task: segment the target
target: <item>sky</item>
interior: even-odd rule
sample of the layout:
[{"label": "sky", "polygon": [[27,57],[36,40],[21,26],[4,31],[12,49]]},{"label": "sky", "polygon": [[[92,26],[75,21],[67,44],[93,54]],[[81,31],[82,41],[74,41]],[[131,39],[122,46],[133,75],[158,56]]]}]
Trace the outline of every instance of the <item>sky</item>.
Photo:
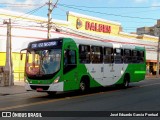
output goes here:
[{"label": "sky", "polygon": [[[52,18],[54,19],[63,20],[67,20],[66,12],[69,11],[75,12],[95,17],[104,19],[121,23],[122,27],[123,27],[123,31],[128,33],[131,32],[136,32],[136,28],[140,27],[149,26],[147,27],[153,26],[157,23],[157,19],[160,19],[160,0],[58,0],[58,2],[58,3],[52,12]],[[48,8],[47,4],[49,0],[1,0],[0,3],[0,8],[3,9],[21,12],[26,13],[33,15],[45,17],[47,18]],[[57,1],[57,0],[52,0],[53,6]]]}]

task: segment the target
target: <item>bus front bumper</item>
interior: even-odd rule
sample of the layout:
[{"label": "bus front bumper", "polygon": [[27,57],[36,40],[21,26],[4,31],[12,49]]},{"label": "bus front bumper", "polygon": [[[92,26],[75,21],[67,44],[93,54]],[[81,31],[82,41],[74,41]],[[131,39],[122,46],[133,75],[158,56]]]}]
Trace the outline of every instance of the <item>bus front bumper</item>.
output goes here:
[{"label": "bus front bumper", "polygon": [[58,82],[60,83],[48,84],[50,85],[40,84],[33,84],[25,83],[25,89],[28,91],[37,90],[35,91],[41,92],[56,91],[63,91],[64,83],[65,82]]}]

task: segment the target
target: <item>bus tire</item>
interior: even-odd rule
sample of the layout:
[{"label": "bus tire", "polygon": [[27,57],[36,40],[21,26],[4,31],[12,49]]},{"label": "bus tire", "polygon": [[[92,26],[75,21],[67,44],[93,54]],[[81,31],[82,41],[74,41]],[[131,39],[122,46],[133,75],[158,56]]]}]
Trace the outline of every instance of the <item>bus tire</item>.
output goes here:
[{"label": "bus tire", "polygon": [[125,74],[122,86],[124,88],[128,88],[129,86],[130,79],[130,75],[129,74]]},{"label": "bus tire", "polygon": [[[89,79],[86,77],[84,77],[85,79],[82,79],[80,83],[80,91],[83,92],[87,92],[89,89]],[[87,78],[88,79],[86,79],[86,78]]]}]

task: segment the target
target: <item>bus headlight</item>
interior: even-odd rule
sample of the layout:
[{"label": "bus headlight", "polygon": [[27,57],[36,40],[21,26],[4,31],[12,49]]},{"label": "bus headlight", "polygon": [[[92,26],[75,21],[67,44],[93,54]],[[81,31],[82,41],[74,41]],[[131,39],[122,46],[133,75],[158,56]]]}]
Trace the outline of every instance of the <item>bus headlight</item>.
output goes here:
[{"label": "bus headlight", "polygon": [[58,83],[60,78],[60,76],[58,76],[54,81],[54,83]]}]

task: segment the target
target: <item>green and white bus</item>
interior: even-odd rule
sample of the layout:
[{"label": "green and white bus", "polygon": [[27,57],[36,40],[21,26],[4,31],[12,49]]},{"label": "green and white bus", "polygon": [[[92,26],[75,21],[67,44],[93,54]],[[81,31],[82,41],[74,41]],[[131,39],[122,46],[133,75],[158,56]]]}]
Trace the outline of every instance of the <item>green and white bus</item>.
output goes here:
[{"label": "green and white bus", "polygon": [[56,39],[42,40],[29,43],[26,54],[25,73],[26,82],[25,85],[26,90],[35,90],[39,92],[47,92],[48,94],[52,94],[58,91],[64,91],[77,90],[86,91],[90,88],[102,86],[104,87],[112,85],[119,84],[125,87],[128,87],[130,82],[137,82],[145,79],[146,69],[146,55],[145,48],[137,46],[130,45],[111,43],[96,40],[69,38],[54,38]]}]

